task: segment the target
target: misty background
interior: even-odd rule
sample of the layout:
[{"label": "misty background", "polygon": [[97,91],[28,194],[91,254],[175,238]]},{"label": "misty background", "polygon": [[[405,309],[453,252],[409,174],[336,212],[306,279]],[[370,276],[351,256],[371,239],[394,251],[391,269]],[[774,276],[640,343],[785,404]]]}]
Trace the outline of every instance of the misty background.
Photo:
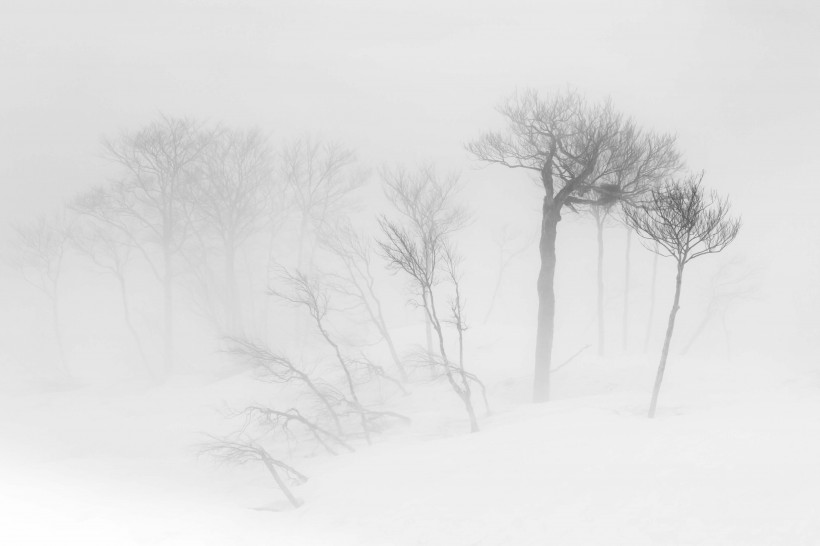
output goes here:
[{"label": "misty background", "polygon": [[[604,2],[576,2],[534,6],[528,3],[418,2],[387,6],[377,2],[72,2],[5,2],[0,26],[0,63],[4,80],[0,119],[3,236],[10,237],[10,225],[53,210],[80,191],[107,181],[113,167],[101,158],[100,138],[143,126],[160,113],[238,126],[257,126],[275,142],[312,133],[345,143],[365,165],[436,163],[443,171],[460,171],[468,189],[465,195],[476,215],[475,235],[484,239],[508,223],[531,233],[538,229],[538,188],[516,173],[482,167],[464,152],[463,145],[483,131],[501,125],[493,106],[519,87],[558,91],[570,86],[593,100],[610,97],[615,106],[649,129],[675,133],[690,169],[705,170],[709,186],[730,196],[745,225],[733,251],[764,270],[762,300],[753,302],[733,326],[739,346],[755,345],[754,350],[803,353],[816,349],[817,259],[814,174],[819,166],[814,150],[818,129],[816,57],[818,13],[808,3],[695,2],[672,6],[654,2],[630,2],[615,8]],[[471,254],[470,268],[492,267],[483,256]],[[17,307],[5,305],[3,322],[16,321]],[[519,287],[530,291],[535,272],[530,268]],[[17,288],[4,282],[5,301],[12,301]],[[578,267],[567,258],[559,272]],[[560,230],[575,233],[567,221]]]}]

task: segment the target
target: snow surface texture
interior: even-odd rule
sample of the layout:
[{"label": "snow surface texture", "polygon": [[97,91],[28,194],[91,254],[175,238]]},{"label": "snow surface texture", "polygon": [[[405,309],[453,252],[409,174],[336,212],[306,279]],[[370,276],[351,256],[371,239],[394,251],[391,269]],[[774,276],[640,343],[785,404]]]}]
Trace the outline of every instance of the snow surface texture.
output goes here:
[{"label": "snow surface texture", "polygon": [[820,544],[820,471],[820,379],[817,372],[781,362],[724,362],[674,358],[670,363],[655,420],[645,418],[656,359],[598,360],[586,353],[555,375],[555,401],[538,406],[524,403],[530,387],[525,366],[486,370],[494,416],[482,418],[483,431],[470,435],[456,397],[444,386],[414,385],[412,396],[396,401],[397,408],[413,417],[413,424],[390,431],[371,447],[359,446],[357,453],[335,457],[323,455],[290,461],[311,479],[294,490],[305,506],[293,511],[262,466],[221,467],[195,455],[201,432],[224,426],[215,410],[223,400],[240,400],[263,388],[244,375],[213,381],[182,379],[145,391],[84,388],[49,393],[7,392],[0,399],[0,544],[317,545],[659,545],[670,544],[739,545]]}]

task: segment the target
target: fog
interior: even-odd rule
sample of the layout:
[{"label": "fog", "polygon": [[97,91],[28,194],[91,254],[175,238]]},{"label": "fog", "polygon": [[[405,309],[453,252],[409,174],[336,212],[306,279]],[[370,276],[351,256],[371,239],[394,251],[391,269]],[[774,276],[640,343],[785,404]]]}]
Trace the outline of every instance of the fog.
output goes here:
[{"label": "fog", "polygon": [[[820,78],[816,69],[820,10],[808,2],[544,2],[167,0],[138,2],[5,0],[0,3],[0,219],[0,468],[8,483],[0,534],[8,544],[260,543],[277,532],[287,544],[566,544],[732,544],[813,543],[820,535],[808,494],[817,479],[808,462],[820,449],[817,424],[808,417],[818,408],[820,221],[816,215]],[[554,332],[548,351],[549,402],[533,404],[533,368],[544,322],[539,320],[543,185],[536,170],[483,161],[473,147],[487,132],[507,133],[504,105],[531,92],[540,98],[580,96],[590,108],[607,102],[646,133],[673,135],[682,168],[647,180],[635,199],[626,191],[608,212],[601,256],[591,200],[604,195],[592,184],[561,210],[556,236]],[[676,260],[653,255],[654,242],[631,229],[623,211],[686,173],[703,174],[703,188],[725,198],[742,227],[725,249],[687,262],[658,410],[651,426],[644,423],[675,295]],[[152,176],[151,149],[175,130],[195,153],[172,177],[185,196],[138,190]],[[275,421],[248,427],[259,407],[296,412],[310,423]],[[720,516],[698,501],[707,497],[739,508]],[[436,272],[428,280],[407,262],[411,251]],[[272,456],[293,485],[283,487],[261,452]],[[519,500],[498,508],[510,482]],[[529,452],[547,468],[515,457]],[[738,469],[731,464],[766,445]]]}]

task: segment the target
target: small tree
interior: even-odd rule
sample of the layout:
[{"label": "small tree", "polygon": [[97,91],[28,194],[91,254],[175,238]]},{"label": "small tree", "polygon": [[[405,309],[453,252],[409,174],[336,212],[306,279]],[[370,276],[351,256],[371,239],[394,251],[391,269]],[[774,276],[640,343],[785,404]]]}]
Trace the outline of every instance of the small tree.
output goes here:
[{"label": "small tree", "polygon": [[687,263],[703,255],[720,252],[734,240],[740,228],[740,220],[729,216],[729,203],[727,198],[722,199],[714,192],[706,194],[701,184],[703,174],[689,176],[681,180],[674,180],[657,189],[653,189],[648,199],[640,206],[629,208],[625,211],[627,222],[640,236],[653,244],[652,250],[664,256],[674,258],[677,264],[676,286],[673,303],[669,316],[667,329],[648,414],[650,418],[654,416],[679,306],[684,268]]},{"label": "small tree", "polygon": [[[452,199],[458,188],[458,176],[452,176],[443,180],[431,165],[419,169],[417,173],[412,174],[402,168],[390,169],[384,168],[381,173],[384,184],[384,193],[404,219],[410,231],[417,237],[423,238],[432,236],[445,237],[464,226],[467,218],[463,210],[452,205]],[[428,314],[425,313],[426,350],[429,355],[434,351],[433,336],[433,327]],[[421,253],[437,252],[431,240],[419,247]],[[423,255],[419,258],[427,265],[435,263],[435,256]]]},{"label": "small tree", "polygon": [[328,329],[327,320],[327,315],[330,309],[329,297],[326,290],[317,282],[299,271],[293,272],[282,270],[280,277],[281,283],[285,286],[284,290],[269,289],[269,294],[274,295],[294,305],[304,308],[311,318],[317,331],[332,350],[338,364],[344,375],[350,400],[353,411],[359,414],[362,429],[367,442],[371,441],[367,418],[358,393],[350,360],[343,355],[340,346]]},{"label": "small tree", "polygon": [[262,462],[270,473],[279,488],[294,508],[300,507],[303,503],[290,489],[288,482],[299,485],[304,483],[309,479],[296,469],[271,455],[269,451],[256,440],[241,433],[233,437],[221,438],[211,436],[211,442],[201,446],[200,453],[209,456],[222,463],[240,465],[253,461]]},{"label": "small tree", "polygon": [[[407,196],[406,207],[398,206],[409,221],[402,223],[382,218],[380,222],[383,237],[379,244],[390,268],[404,273],[409,277],[416,298],[414,302],[423,309],[427,320],[436,335],[438,343],[438,358],[428,349],[426,356],[429,362],[440,365],[450,386],[463,403],[470,421],[471,432],[477,432],[479,428],[471,396],[473,382],[480,384],[475,376],[466,372],[463,359],[463,334],[465,327],[463,315],[463,300],[459,284],[458,261],[449,240],[451,234],[464,223],[464,212],[453,204],[452,200],[458,190],[457,177],[441,180],[433,168],[424,168],[414,175],[401,170],[382,172],[386,183],[394,195]],[[451,316],[449,321],[442,314],[437,300],[443,279],[449,281],[452,291],[450,306]],[[444,326],[448,321],[456,328],[458,336],[458,358],[455,362],[448,355]]]}]

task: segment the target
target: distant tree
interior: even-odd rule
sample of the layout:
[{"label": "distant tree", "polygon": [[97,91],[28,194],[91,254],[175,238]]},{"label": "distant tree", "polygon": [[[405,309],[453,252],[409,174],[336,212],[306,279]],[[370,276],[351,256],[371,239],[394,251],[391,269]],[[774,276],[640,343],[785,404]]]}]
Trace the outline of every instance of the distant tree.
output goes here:
[{"label": "distant tree", "polygon": [[[404,221],[392,221],[385,217],[380,220],[382,235],[379,245],[391,269],[403,272],[410,280],[414,296],[413,302],[422,309],[437,338],[438,356],[428,349],[426,359],[442,371],[452,389],[461,400],[469,417],[471,432],[477,432],[479,428],[472,399],[472,383],[482,386],[477,378],[465,369],[463,357],[463,333],[466,328],[463,315],[464,301],[461,292],[457,258],[449,237],[464,224],[465,214],[453,201],[458,189],[458,178],[441,179],[431,166],[412,174],[402,170],[383,170],[384,182],[393,194],[407,200],[398,207],[405,217]],[[449,321],[457,330],[458,360],[451,359],[448,355],[445,327],[448,320],[442,313],[438,299],[443,281],[449,281],[451,292]]]},{"label": "distant tree", "polygon": [[656,243],[651,251],[653,251],[652,274],[650,286],[650,304],[644,342],[644,353],[648,350],[652,329],[656,300],[656,290],[657,280],[658,262],[659,250]]},{"label": "distant tree", "polygon": [[[431,164],[418,169],[414,175],[403,168],[390,169],[385,167],[381,173],[385,195],[402,217],[414,235],[423,239],[442,229],[441,236],[446,237],[463,227],[467,221],[467,217],[463,209],[454,205],[453,198],[458,189],[458,176],[452,176],[445,179],[439,176]],[[433,336],[433,326],[430,320],[429,314],[425,312],[426,348],[428,355],[434,352]],[[438,251],[436,246],[428,242],[418,250],[423,253],[433,253]],[[425,264],[434,264],[436,256],[429,255],[420,257]]]},{"label": "distant tree", "polygon": [[266,138],[258,129],[240,130],[223,128],[216,131],[202,155],[197,183],[192,185],[188,193],[194,217],[199,243],[204,255],[208,254],[208,236],[216,239],[224,264],[224,312],[227,332],[235,334],[242,330],[242,306],[236,271],[237,253],[246,242],[263,227],[269,215],[269,202],[271,198],[273,171],[272,151]]},{"label": "distant tree", "polygon": [[329,220],[348,206],[346,201],[350,193],[364,184],[367,177],[366,172],[357,166],[355,152],[337,143],[323,141],[309,137],[305,137],[285,144],[280,154],[279,173],[293,200],[294,204],[300,215],[297,267],[306,273],[310,270],[312,259],[312,248],[306,249],[311,231],[317,233],[328,225]]},{"label": "distant tree", "polygon": [[30,225],[17,226],[15,243],[16,253],[13,262],[25,281],[44,294],[50,303],[52,318],[52,327],[58,352],[61,373],[66,376],[70,376],[64,345],[61,319],[60,286],[64,271],[64,259],[69,248],[73,230],[73,224],[63,212],[50,217],[42,216]]},{"label": "distant tree", "polygon": [[80,219],[72,235],[72,243],[79,253],[85,256],[100,269],[114,277],[118,286],[124,321],[137,349],[143,366],[148,375],[153,377],[154,373],[148,362],[141,338],[133,322],[127,279],[127,274],[134,250],[134,246],[125,233],[128,229],[122,230],[116,226],[125,226],[126,218],[115,218],[115,213],[107,204],[105,191],[98,188],[87,191],[76,198],[69,206],[80,215]]},{"label": "distant tree", "polygon": [[654,387],[648,417],[654,417],[679,306],[684,268],[687,263],[703,255],[720,252],[734,240],[740,228],[740,220],[729,217],[729,199],[722,199],[714,192],[707,194],[702,186],[703,174],[669,182],[651,191],[647,200],[639,206],[627,208],[625,212],[627,221],[639,236],[650,242],[652,249],[664,256],[675,259],[677,266],[676,285],[673,303],[669,316],[666,334]]},{"label": "distant tree", "polygon": [[[191,233],[191,214],[189,194],[195,182],[200,162],[211,141],[212,134],[197,122],[189,119],[162,116],[137,131],[123,133],[118,137],[104,141],[104,148],[108,159],[120,168],[121,172],[107,196],[108,204],[119,218],[128,218],[130,222],[115,224],[129,229],[128,237],[138,246],[162,285],[164,324],[164,362],[166,374],[172,370],[174,359],[174,291],[175,261]],[[154,246],[160,251],[158,259],[148,250]]]},{"label": "distant tree", "polygon": [[539,303],[534,382],[534,401],[548,401],[555,320],[555,293],[554,286],[557,227],[565,209],[575,210],[579,207],[598,206],[633,191],[625,185],[633,179],[648,152],[646,143],[663,138],[641,133],[633,122],[614,110],[609,102],[595,105],[588,105],[579,94],[573,92],[559,93],[543,100],[534,90],[514,95],[497,109],[506,119],[506,131],[487,133],[466,146],[477,159],[493,164],[536,172],[545,192],[542,209],[540,252],[541,268],[537,284]]}]

